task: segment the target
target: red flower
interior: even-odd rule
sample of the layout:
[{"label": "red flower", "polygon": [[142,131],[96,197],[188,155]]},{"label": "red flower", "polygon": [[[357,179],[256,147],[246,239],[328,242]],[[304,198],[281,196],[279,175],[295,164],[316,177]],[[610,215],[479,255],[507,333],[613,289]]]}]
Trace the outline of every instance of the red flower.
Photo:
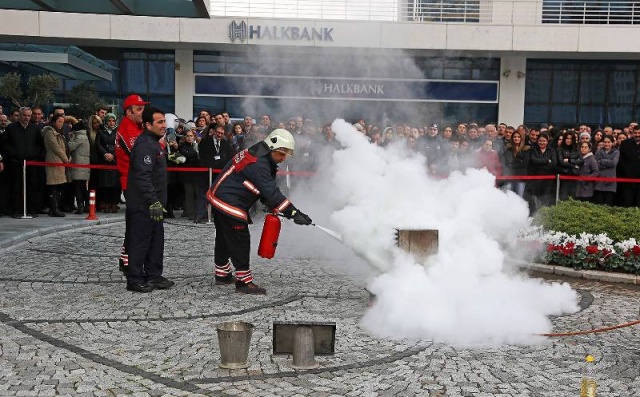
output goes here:
[{"label": "red flower", "polygon": [[586,249],[587,253],[591,255],[596,255],[598,252],[598,247],[594,245],[590,245],[586,247]]},{"label": "red flower", "polygon": [[640,256],[640,246],[636,245],[634,245],[633,249],[632,247],[632,252],[634,256]]},{"label": "red flower", "polygon": [[549,244],[547,247],[546,251],[549,253],[551,253],[555,251],[556,250],[556,246],[552,244]]}]

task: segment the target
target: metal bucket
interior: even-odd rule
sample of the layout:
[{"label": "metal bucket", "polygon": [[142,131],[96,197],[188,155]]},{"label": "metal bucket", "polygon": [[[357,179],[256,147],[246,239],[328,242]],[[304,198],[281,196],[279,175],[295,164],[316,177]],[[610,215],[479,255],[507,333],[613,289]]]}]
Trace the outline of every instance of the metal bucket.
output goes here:
[{"label": "metal bucket", "polygon": [[254,325],[249,323],[238,321],[219,323],[216,327],[218,337],[221,359],[219,364],[220,368],[233,369],[249,368],[248,357],[250,342]]}]

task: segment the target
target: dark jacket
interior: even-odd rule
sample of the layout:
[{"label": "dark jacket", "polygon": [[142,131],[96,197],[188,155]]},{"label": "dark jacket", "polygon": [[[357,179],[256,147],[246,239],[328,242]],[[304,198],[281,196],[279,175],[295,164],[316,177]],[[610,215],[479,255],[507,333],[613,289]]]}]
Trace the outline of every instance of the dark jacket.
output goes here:
[{"label": "dark jacket", "polygon": [[527,175],[528,170],[530,146],[524,145],[518,152],[512,143],[508,143],[506,146],[502,156],[503,160],[503,171],[504,175],[517,176],[523,176]]},{"label": "dark jacket", "polygon": [[[184,141],[179,144],[178,151],[181,154],[185,157],[185,161],[183,164],[184,167],[192,168],[196,167],[200,167],[199,153],[196,151],[197,143],[191,144]],[[199,176],[206,177],[206,172],[180,172],[181,176],[182,183],[197,183]]]},{"label": "dark jacket", "polygon": [[251,147],[235,155],[231,161],[226,165],[207,194],[208,199],[215,209],[244,222],[252,223],[248,213],[249,208],[259,199],[272,210],[282,213],[289,218],[295,208],[289,200],[282,194],[277,185],[275,178],[278,168],[277,164],[273,159],[265,142],[259,142]]},{"label": "dark jacket", "polygon": [[640,145],[637,144],[634,139],[627,139],[621,143],[619,150],[618,177],[627,178],[640,178]]},{"label": "dark jacket", "polygon": [[[558,173],[565,175],[577,175],[580,173],[580,169],[584,163],[584,161],[578,150],[574,147],[570,147],[562,146],[557,148],[557,156],[558,166],[557,164]],[[567,161],[563,160],[567,159]]]},{"label": "dark jacket", "polygon": [[13,161],[32,160],[43,160],[45,153],[44,141],[43,136],[35,123],[29,123],[25,129],[19,122],[15,122],[7,126],[5,133],[6,140],[5,143],[5,153],[8,159]]},{"label": "dark jacket", "polygon": [[[115,151],[116,153],[116,141],[117,131],[115,128],[110,134],[105,128],[101,127],[96,133],[96,141],[95,141],[97,156],[100,164],[116,166]],[[98,175],[98,186],[108,188],[120,188],[118,170],[99,170]],[[114,159],[111,161],[107,161],[104,156],[108,153],[114,155]]]},{"label": "dark jacket", "polygon": [[557,159],[556,149],[547,147],[544,154],[537,145],[529,151],[529,164],[528,171],[529,175],[553,175],[556,173]]},{"label": "dark jacket", "polygon": [[127,182],[128,188],[126,192],[127,207],[135,209],[146,209],[156,201],[160,201],[164,207],[167,201],[167,165],[166,152],[161,146],[159,140],[162,138],[149,131],[145,130],[135,141],[131,154]]},{"label": "dark jacket", "polygon": [[232,157],[232,150],[228,141],[223,138],[220,142],[219,150],[216,150],[215,143],[215,139],[213,135],[205,134],[199,143],[200,165],[207,168],[222,169]]}]

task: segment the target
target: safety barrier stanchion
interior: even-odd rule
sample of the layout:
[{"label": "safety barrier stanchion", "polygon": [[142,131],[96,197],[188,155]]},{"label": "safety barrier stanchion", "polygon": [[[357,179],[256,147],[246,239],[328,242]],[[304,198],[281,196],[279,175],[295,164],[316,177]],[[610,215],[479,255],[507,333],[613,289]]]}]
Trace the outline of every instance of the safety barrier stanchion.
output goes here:
[{"label": "safety barrier stanchion", "polygon": [[[207,215],[208,219],[207,224],[211,224],[212,222],[212,212],[211,205],[208,200],[206,200],[207,210]],[[212,184],[212,177],[213,171],[212,173],[212,168],[208,168],[208,178],[209,182],[208,184],[208,188],[210,188]]]},{"label": "safety barrier stanchion", "polygon": [[85,220],[98,220],[98,219],[96,215],[96,205],[95,194],[95,190],[91,190],[89,193],[89,213]]},{"label": "safety barrier stanchion", "polygon": [[26,170],[26,166],[27,168],[26,160],[23,160],[23,171],[22,175],[23,189],[23,215],[18,219],[32,219],[33,217],[27,214],[27,191]]},{"label": "safety barrier stanchion", "polygon": [[555,204],[558,204],[559,200],[560,190],[560,175],[558,174],[556,174],[556,189],[555,200]]}]

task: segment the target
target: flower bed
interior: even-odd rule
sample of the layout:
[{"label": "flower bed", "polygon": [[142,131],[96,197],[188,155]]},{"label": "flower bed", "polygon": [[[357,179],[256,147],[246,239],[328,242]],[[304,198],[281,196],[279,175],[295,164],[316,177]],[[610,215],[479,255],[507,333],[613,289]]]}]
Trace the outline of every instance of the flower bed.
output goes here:
[{"label": "flower bed", "polygon": [[539,260],[545,263],[568,267],[572,267],[577,270],[581,269],[615,271],[636,274],[640,274],[640,246],[634,238],[619,242],[615,242],[605,234],[595,234],[582,233],[577,236],[561,232],[545,231],[538,226],[521,233],[521,239],[531,245],[538,247]]}]

